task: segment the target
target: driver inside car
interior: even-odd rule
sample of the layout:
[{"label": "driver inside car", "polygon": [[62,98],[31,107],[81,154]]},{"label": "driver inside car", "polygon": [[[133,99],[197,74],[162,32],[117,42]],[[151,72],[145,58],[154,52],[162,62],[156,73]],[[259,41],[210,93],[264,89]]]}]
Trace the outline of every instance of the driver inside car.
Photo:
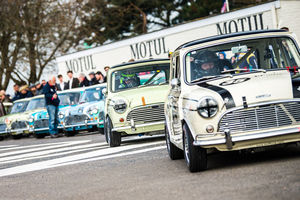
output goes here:
[{"label": "driver inside car", "polygon": [[140,85],[140,83],[139,79],[135,73],[129,74],[131,73],[124,74],[126,73],[122,73],[120,79],[120,83],[119,88],[131,88],[136,87]]},{"label": "driver inside car", "polygon": [[214,52],[209,51],[205,50],[207,51],[202,51],[196,54],[193,60],[194,62],[194,68],[192,74],[192,80],[193,80],[206,76],[213,76],[218,75],[222,72],[221,71],[218,65],[219,65],[219,60],[217,56]]}]

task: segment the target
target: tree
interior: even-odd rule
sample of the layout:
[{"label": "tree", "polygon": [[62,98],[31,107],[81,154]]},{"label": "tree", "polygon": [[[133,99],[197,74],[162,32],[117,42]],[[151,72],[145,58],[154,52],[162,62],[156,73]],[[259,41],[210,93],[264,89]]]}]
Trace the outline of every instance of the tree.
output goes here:
[{"label": "tree", "polygon": [[[21,17],[19,12],[20,5],[12,1],[1,0],[0,13],[0,19],[1,17],[0,24],[0,89],[7,88],[10,80],[14,75],[19,75],[16,72],[16,64],[20,57],[20,52],[23,45],[23,40],[22,42],[23,35],[21,23]],[[24,84],[26,82],[20,81],[20,83]]]},{"label": "tree", "polygon": [[79,39],[77,37],[79,29],[78,17],[81,13],[81,0],[67,1],[45,0],[31,0],[25,1],[1,0],[0,13],[1,18],[0,25],[0,53],[0,63],[1,67],[0,72],[0,77],[2,81],[0,84],[0,88],[7,88],[9,81],[12,80],[16,83],[21,84],[26,84],[34,83],[39,80],[42,74],[47,67],[53,70],[54,65],[53,61],[56,56],[69,51],[71,47],[77,47]]}]

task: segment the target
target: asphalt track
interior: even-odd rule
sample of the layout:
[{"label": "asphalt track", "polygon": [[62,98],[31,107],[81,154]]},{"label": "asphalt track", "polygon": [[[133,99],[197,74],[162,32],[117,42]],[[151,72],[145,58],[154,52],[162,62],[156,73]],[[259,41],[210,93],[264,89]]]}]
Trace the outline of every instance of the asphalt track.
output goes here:
[{"label": "asphalt track", "polygon": [[73,137],[62,137],[53,139],[47,138],[43,139],[25,138],[18,140],[5,140],[0,142],[0,200],[13,199],[47,199],[51,200],[60,199],[166,199],[255,199],[299,199],[300,193],[300,146],[293,145],[283,146],[278,146],[253,152],[237,152],[215,153],[208,156],[208,170],[198,173],[191,173],[187,170],[184,160],[171,161],[167,154],[165,143],[162,137],[136,138],[127,138],[119,148],[109,148],[105,142],[103,136],[98,134],[83,134]]}]

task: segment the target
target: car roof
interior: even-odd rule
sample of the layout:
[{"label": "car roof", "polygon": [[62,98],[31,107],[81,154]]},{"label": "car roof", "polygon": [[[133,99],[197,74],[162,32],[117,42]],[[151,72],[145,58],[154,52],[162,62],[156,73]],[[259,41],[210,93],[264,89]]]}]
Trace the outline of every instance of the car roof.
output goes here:
[{"label": "car roof", "polygon": [[42,98],[44,98],[44,95],[38,95],[33,97],[29,100],[35,99]]},{"label": "car roof", "polygon": [[85,90],[96,88],[102,87],[106,87],[107,85],[107,83],[103,83],[94,85],[86,87],[85,86]]},{"label": "car roof", "polygon": [[29,98],[25,98],[19,99],[14,101],[13,103],[24,102],[25,101],[29,101],[34,97],[27,97]]},{"label": "car roof", "polygon": [[142,60],[130,62],[124,63],[110,67],[112,68],[116,68],[125,66],[130,65],[138,64],[143,63],[153,62],[162,61],[168,61],[170,60],[165,58],[163,59],[152,59]]},{"label": "car roof", "polygon": [[179,46],[175,51],[179,50],[183,48],[188,47],[199,44],[216,40],[219,40],[233,37],[249,35],[258,34],[266,33],[270,33],[275,32],[273,33],[284,32],[288,32],[285,30],[278,29],[274,29],[272,30],[260,30],[252,31],[238,32],[229,34],[221,35],[217,35],[208,37],[195,40],[185,43]]},{"label": "car roof", "polygon": [[69,89],[61,91],[58,91],[58,94],[69,93],[73,92],[77,92],[84,91],[85,87],[79,87],[77,88]]}]

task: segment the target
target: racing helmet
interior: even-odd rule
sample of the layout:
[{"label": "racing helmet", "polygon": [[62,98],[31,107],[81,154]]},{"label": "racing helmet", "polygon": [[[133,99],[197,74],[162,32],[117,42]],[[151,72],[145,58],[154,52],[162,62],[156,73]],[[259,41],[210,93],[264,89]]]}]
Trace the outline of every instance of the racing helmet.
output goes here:
[{"label": "racing helmet", "polygon": [[[201,51],[196,54],[194,61],[197,68],[202,75],[203,76],[211,75],[215,75],[220,73],[220,70],[218,66],[219,60],[217,56],[214,52],[206,50],[202,51]],[[202,65],[206,63],[213,63],[214,67],[206,70],[202,69]]]}]

